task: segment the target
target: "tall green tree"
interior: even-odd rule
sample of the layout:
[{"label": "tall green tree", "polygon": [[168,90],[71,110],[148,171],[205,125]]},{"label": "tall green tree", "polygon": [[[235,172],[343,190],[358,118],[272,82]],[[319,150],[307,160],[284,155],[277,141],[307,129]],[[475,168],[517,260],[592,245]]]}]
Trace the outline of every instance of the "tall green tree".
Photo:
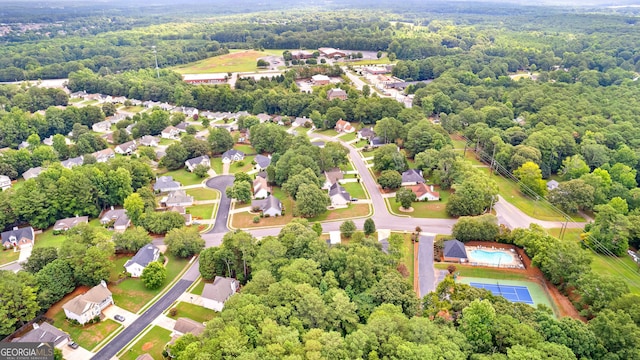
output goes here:
[{"label": "tall green tree", "polygon": [[326,207],[330,204],[330,200],[325,191],[321,190],[318,186],[314,185],[302,184],[298,189],[295,209],[298,215],[304,217],[313,217],[318,215],[327,211]]}]

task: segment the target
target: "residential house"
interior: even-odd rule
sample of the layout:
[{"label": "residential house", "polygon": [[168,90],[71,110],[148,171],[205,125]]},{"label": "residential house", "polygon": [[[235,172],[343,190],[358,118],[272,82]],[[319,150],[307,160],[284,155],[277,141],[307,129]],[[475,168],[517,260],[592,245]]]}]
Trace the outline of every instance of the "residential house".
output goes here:
[{"label": "residential house", "polygon": [[260,171],[260,170],[264,170],[270,165],[271,161],[271,156],[266,156],[259,154],[253,159],[256,163],[256,169]]},{"label": "residential house", "polygon": [[384,140],[380,137],[378,137],[376,136],[369,140],[369,146],[376,148],[385,145],[385,144]]},{"label": "residential house", "polygon": [[322,149],[323,148],[325,147],[325,142],[323,141],[315,141],[311,142],[312,145]]},{"label": "residential house", "polygon": [[130,135],[132,134],[133,129],[136,125],[137,124],[133,123],[128,125],[125,127],[125,132]]},{"label": "residential house", "polygon": [[140,277],[143,271],[147,266],[150,263],[158,260],[160,253],[159,248],[150,243],[141,248],[134,256],[124,264],[124,267],[129,274],[133,277]]},{"label": "residential house", "polygon": [[161,133],[161,137],[167,139],[171,139],[175,140],[179,138],[181,131],[177,128],[173,126],[168,126],[168,127],[164,129]]},{"label": "residential house", "polygon": [[173,109],[174,112],[179,112],[183,113],[189,117],[193,117],[194,115],[198,115],[199,113],[198,109],[191,107],[178,107]]},{"label": "residential house", "polygon": [[188,171],[192,172],[195,168],[195,167],[199,165],[203,165],[207,167],[211,166],[210,162],[210,158],[206,155],[205,155],[191,159],[188,159],[185,163],[186,168],[187,167]]},{"label": "residential house", "polygon": [[271,116],[267,114],[263,113],[256,115],[260,123],[263,123],[271,120]]},{"label": "residential house", "polygon": [[416,196],[416,201],[436,201],[440,200],[440,196],[438,192],[434,191],[434,185],[427,185],[423,183],[420,183],[416,185],[409,186],[409,188]]},{"label": "residential house", "polygon": [[111,122],[107,120],[99,122],[98,122],[92,125],[92,130],[96,132],[106,132],[110,131],[111,126]]},{"label": "residential house", "polygon": [[330,169],[324,173],[325,177],[325,181],[322,188],[325,189],[329,189],[330,187],[344,178],[344,175],[342,171],[338,168],[333,168],[331,169]]},{"label": "residential house", "polygon": [[160,160],[166,155],[166,152],[163,150],[156,150],[156,157],[159,161]]},{"label": "residential house", "polygon": [[22,228],[15,227],[11,230],[6,231],[1,233],[0,236],[4,248],[8,248],[15,247],[20,248],[24,246],[32,246],[35,240],[34,228],[30,226]]},{"label": "residential house", "polygon": [[81,154],[81,156],[74,158],[70,158],[66,160],[61,162],[61,165],[66,168],[69,169],[73,168],[75,166],[79,166],[83,165],[84,158]]},{"label": "residential house", "polygon": [[169,194],[161,199],[161,204],[166,207],[181,206],[192,206],[195,199],[191,196],[188,196],[184,190],[176,190],[169,193]]},{"label": "residential house", "polygon": [[77,296],[63,305],[63,309],[67,318],[75,320],[81,324],[85,324],[92,319],[101,315],[102,310],[103,310],[110,305],[114,304],[112,294],[107,287],[106,282],[102,281],[101,283],[95,286],[85,293]]},{"label": "residential house", "polygon": [[206,283],[204,286],[201,297],[205,308],[212,309],[219,312],[223,310],[224,304],[232,295],[236,293],[239,287],[239,283],[236,279],[217,276],[214,279],[213,283]]},{"label": "residential house", "polygon": [[52,135],[48,137],[43,140],[43,144],[47,146],[53,146],[53,135]]},{"label": "residential house", "polygon": [[310,124],[312,125],[313,123],[311,119],[304,117],[298,117],[293,121],[292,126],[294,127],[298,127],[300,126],[305,127],[305,125],[309,123]]},{"label": "residential house", "polygon": [[103,94],[98,94],[98,101],[101,103],[107,102],[111,102],[112,98],[112,96]]},{"label": "residential house", "polygon": [[205,118],[211,120],[213,120],[215,117],[215,113],[208,111],[202,111],[204,112],[200,112],[199,115],[200,118]]},{"label": "residential house", "polygon": [[420,184],[425,182],[425,180],[422,175],[422,171],[420,170],[410,169],[402,173],[402,184],[403,186],[414,185]]},{"label": "residential house", "polygon": [[167,103],[162,103],[158,105],[162,110],[169,111],[173,109],[174,107],[174,106]]},{"label": "residential house", "polygon": [[88,95],[86,91],[77,91],[79,92],[74,92],[69,95],[71,99],[76,98],[83,98]]},{"label": "residential house", "polygon": [[443,256],[443,260],[447,262],[467,262],[468,260],[466,249],[462,242],[454,239],[454,240],[445,241],[444,243]]},{"label": "residential house", "polygon": [[8,176],[4,175],[0,175],[0,189],[4,190],[3,191],[11,187],[12,185],[11,179]]},{"label": "residential house", "polygon": [[330,231],[329,234],[329,240],[326,242],[330,245],[334,245],[342,243],[341,242],[341,235],[340,231]]},{"label": "residential house", "polygon": [[55,347],[60,349],[67,344],[70,339],[69,335],[50,324],[45,322],[39,324],[34,322],[31,330],[19,337],[12,339],[11,342],[18,343],[53,343]]},{"label": "residential house", "polygon": [[101,139],[102,137],[106,142],[110,144],[114,144],[114,136],[113,138],[114,133],[112,132],[110,132],[103,135],[101,135]]},{"label": "residential house", "polygon": [[30,180],[28,179],[36,178],[39,174],[45,170],[44,168],[40,167],[33,167],[35,168],[31,168],[24,172],[23,175],[22,175],[25,180]]},{"label": "residential house", "polygon": [[96,159],[97,162],[101,163],[106,162],[115,157],[115,153],[113,149],[109,148],[102,150],[92,153],[92,154]]},{"label": "residential house", "polygon": [[130,99],[131,105],[134,106],[142,106],[143,104],[144,103],[140,100],[134,99]]},{"label": "residential house", "polygon": [[367,139],[365,140],[369,141],[375,137],[376,135],[372,127],[366,127],[357,132],[357,136],[358,140]]},{"label": "residential house", "polygon": [[547,190],[550,191],[557,188],[559,186],[559,182],[555,180],[551,180],[546,183],[547,187]]},{"label": "residential house", "polygon": [[159,102],[149,101],[145,101],[141,104],[145,107],[148,108],[152,108],[160,105],[160,103]]},{"label": "residential house", "polygon": [[322,47],[318,49],[318,50],[322,56],[324,56],[328,58],[332,58],[345,57],[346,53],[338,49],[327,47]]},{"label": "residential house", "polygon": [[55,231],[66,231],[80,224],[87,224],[88,222],[88,216],[77,216],[75,217],[67,218],[65,219],[57,220],[53,227],[54,232]]},{"label": "residential house", "polygon": [[203,333],[205,327],[203,324],[188,318],[178,318],[174,326],[174,334],[179,335],[183,335],[189,333],[198,336]]},{"label": "residential house", "polygon": [[244,152],[238,150],[232,149],[231,149],[222,154],[222,162],[225,163],[229,163],[237,161],[243,161],[245,156]]},{"label": "residential house", "polygon": [[329,189],[329,195],[331,202],[331,206],[336,207],[343,207],[348,205],[351,201],[351,197],[349,193],[341,186],[336,182]]},{"label": "residential house", "polygon": [[380,229],[376,232],[378,232],[378,243],[379,243],[381,247],[381,251],[386,254],[389,254],[389,248],[390,244],[389,241],[390,234],[390,230],[386,229]]},{"label": "residential house", "polygon": [[253,195],[255,199],[262,199],[268,197],[271,191],[271,190],[267,184],[267,180],[263,177],[257,176],[253,182]]},{"label": "residential house", "polygon": [[111,124],[115,124],[126,119],[127,117],[127,115],[123,113],[117,113],[112,116],[107,118],[106,120],[110,122]]},{"label": "residential house", "polygon": [[104,213],[100,220],[101,224],[106,225],[110,223],[115,231],[122,232],[126,230],[130,226],[131,222],[126,213],[126,209],[116,209],[112,208]]},{"label": "residential house", "polygon": [[183,216],[185,220],[185,225],[189,226],[193,223],[192,219],[192,215],[187,213],[185,207],[181,206],[173,206],[167,209],[167,211],[170,211],[177,212]]},{"label": "residential house", "polygon": [[153,188],[155,192],[167,192],[176,190],[180,190],[181,184],[174,180],[172,176],[162,176],[157,178]]},{"label": "residential house", "polygon": [[314,85],[326,85],[330,83],[330,79],[328,76],[319,74],[317,75],[312,76],[312,81]]},{"label": "residential house", "polygon": [[265,199],[259,200],[253,200],[251,204],[252,209],[261,211],[264,216],[268,216],[272,217],[277,216],[282,216],[282,204],[279,199],[272,195],[268,195]]},{"label": "residential house", "polygon": [[335,99],[346,100],[348,96],[346,92],[346,91],[343,90],[339,88],[334,88],[336,89],[332,89],[327,92],[327,97],[329,101],[331,101]]},{"label": "residential house", "polygon": [[135,152],[137,148],[136,142],[137,141],[133,140],[116,146],[115,148],[115,152],[122,155],[130,155]]},{"label": "residential house", "polygon": [[138,141],[140,145],[145,146],[151,147],[155,147],[159,145],[160,139],[156,137],[148,135],[146,135],[141,138]]},{"label": "residential house", "polygon": [[112,97],[111,102],[114,103],[124,104],[127,100],[127,98],[123,96],[120,96],[116,97]]},{"label": "residential house", "polygon": [[185,133],[187,128],[190,124],[187,122],[183,121],[175,125],[175,129],[176,128],[181,132]]},{"label": "residential house", "polygon": [[335,126],[335,130],[338,132],[351,133],[355,131],[355,129],[350,123],[350,122],[341,119],[339,120],[338,120]]}]

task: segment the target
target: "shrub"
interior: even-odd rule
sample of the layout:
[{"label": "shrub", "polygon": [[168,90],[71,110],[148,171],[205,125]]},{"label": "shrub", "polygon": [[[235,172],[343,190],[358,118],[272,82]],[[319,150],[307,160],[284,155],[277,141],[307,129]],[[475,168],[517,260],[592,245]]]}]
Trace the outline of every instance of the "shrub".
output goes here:
[{"label": "shrub", "polygon": [[178,311],[178,309],[174,307],[170,309],[169,314],[171,317],[175,317],[177,315]]},{"label": "shrub", "polygon": [[255,216],[253,219],[253,223],[258,223],[260,222],[260,218],[259,216]]}]

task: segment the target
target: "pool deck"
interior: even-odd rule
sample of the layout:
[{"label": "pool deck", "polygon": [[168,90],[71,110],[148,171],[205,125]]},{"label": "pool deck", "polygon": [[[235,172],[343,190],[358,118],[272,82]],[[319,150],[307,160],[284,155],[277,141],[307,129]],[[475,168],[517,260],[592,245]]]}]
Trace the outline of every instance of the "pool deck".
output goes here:
[{"label": "pool deck", "polygon": [[[467,252],[468,260],[468,264],[474,266],[484,266],[500,268],[523,269],[525,268],[522,259],[520,259],[520,256],[515,250],[511,249],[508,250],[491,246],[492,247],[484,246],[474,246],[464,245]],[[498,264],[494,263],[490,263],[478,261],[470,254],[475,250],[480,250],[488,252],[508,254],[511,259],[511,262],[502,262]]]}]

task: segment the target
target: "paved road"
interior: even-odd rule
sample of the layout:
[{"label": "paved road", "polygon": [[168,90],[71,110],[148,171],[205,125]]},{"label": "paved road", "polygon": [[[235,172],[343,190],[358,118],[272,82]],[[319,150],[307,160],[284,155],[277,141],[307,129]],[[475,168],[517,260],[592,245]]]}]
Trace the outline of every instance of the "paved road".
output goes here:
[{"label": "paved road", "polygon": [[435,290],[436,278],[434,264],[434,245],[435,235],[431,234],[421,234],[419,239],[418,260],[419,290],[419,298]]},{"label": "paved road", "polygon": [[226,188],[233,185],[234,177],[233,175],[221,175],[206,181],[206,186],[217,190],[221,193],[221,197],[214,227],[209,233],[223,233],[228,231],[227,224],[231,203],[231,199],[226,196]]},{"label": "paved road", "polygon": [[136,336],[140,333],[186,291],[189,286],[199,277],[199,262],[195,261],[180,280],[158,301],[147,310],[135,321],[131,325],[125,329],[113,339],[104,347],[100,351],[96,353],[92,359],[99,360],[108,360],[112,358],[132,340]]},{"label": "paved road", "polygon": [[[500,195],[499,199],[494,206],[497,215],[500,223],[504,224],[511,228],[528,228],[533,223],[537,224],[545,228],[562,228],[565,222],[555,221],[545,221],[533,218],[524,213],[515,206],[507,201]],[[567,228],[584,228],[585,223],[581,223],[570,220],[567,224]],[[540,206],[545,206],[545,204],[541,204]]]}]

